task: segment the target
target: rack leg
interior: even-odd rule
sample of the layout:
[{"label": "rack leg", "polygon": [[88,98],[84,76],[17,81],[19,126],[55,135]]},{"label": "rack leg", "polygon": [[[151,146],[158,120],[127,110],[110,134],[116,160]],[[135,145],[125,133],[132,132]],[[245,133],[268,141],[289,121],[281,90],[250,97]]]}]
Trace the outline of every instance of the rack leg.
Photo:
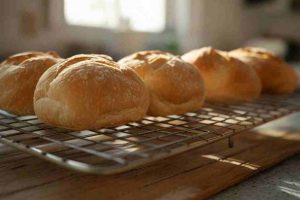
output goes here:
[{"label": "rack leg", "polygon": [[232,138],[233,137],[228,137],[228,144],[229,148],[233,148],[234,146],[234,142]]}]

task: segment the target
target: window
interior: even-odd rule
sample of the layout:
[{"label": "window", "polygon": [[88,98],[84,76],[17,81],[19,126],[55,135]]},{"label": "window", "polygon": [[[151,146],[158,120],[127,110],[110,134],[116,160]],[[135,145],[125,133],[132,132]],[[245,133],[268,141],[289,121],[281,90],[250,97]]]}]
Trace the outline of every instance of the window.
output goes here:
[{"label": "window", "polygon": [[141,31],[146,32],[158,32],[163,31],[165,27],[166,9],[166,0],[83,0],[64,0],[64,13],[67,24],[72,25],[99,27],[114,29],[125,30]]}]

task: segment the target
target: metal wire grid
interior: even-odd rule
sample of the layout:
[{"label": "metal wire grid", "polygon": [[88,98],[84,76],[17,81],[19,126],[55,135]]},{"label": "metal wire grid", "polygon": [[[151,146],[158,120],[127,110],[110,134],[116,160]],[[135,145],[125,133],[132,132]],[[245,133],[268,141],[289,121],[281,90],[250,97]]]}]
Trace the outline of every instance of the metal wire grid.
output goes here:
[{"label": "metal wire grid", "polygon": [[222,139],[229,138],[229,145],[232,145],[231,136],[235,134],[252,128],[272,120],[291,113],[300,110],[300,95],[296,94],[290,97],[264,96],[255,102],[232,105],[209,103],[202,109],[197,112],[192,112],[181,115],[172,115],[165,117],[146,117],[142,121],[127,124],[119,127],[96,130],[74,131],[58,128],[48,126],[39,121],[36,116],[15,116],[0,110],[0,142],[35,155],[39,157],[68,168],[85,172],[103,174],[111,174],[128,170],[147,163],[157,160],[198,147],[212,143]]}]

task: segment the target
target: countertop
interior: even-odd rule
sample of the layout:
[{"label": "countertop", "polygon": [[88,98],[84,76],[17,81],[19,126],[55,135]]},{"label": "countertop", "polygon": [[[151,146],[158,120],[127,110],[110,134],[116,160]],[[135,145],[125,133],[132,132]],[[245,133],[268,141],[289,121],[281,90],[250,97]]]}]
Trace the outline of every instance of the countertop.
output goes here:
[{"label": "countertop", "polygon": [[[55,165],[26,154],[14,151],[5,150],[5,145],[0,152],[0,199],[10,200],[39,199],[53,200],[78,199],[141,200],[183,200],[208,198],[217,193],[224,191],[211,199],[291,199],[299,197],[300,157],[296,156],[291,160],[285,162],[270,170],[261,172],[292,156],[299,155],[300,149],[300,129],[299,125],[300,113],[298,113],[272,122],[250,131],[234,136],[235,148],[228,148],[228,141],[222,140],[216,143],[171,157],[126,173],[108,176],[87,175],[60,168]],[[253,174],[254,178],[248,179]],[[227,191],[223,190],[230,187]]]}]

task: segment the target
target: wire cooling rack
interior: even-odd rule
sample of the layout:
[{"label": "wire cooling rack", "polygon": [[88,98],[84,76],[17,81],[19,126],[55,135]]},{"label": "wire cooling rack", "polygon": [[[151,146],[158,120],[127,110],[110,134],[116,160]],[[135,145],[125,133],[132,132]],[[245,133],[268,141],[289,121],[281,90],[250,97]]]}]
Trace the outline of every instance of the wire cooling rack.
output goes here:
[{"label": "wire cooling rack", "polygon": [[139,122],[129,123],[119,127],[96,130],[72,131],[48,126],[39,121],[36,116],[15,116],[0,110],[0,142],[8,145],[68,168],[84,172],[102,174],[111,174],[126,171],[133,168],[195,148],[202,146],[224,139],[228,139],[230,147],[233,145],[231,138],[232,135],[252,128],[275,119],[300,110],[300,95],[296,94],[289,97],[267,96],[263,96],[255,102],[232,105],[210,103],[205,105],[205,107],[197,112],[192,112],[181,115],[172,115],[165,117],[147,117]]}]

